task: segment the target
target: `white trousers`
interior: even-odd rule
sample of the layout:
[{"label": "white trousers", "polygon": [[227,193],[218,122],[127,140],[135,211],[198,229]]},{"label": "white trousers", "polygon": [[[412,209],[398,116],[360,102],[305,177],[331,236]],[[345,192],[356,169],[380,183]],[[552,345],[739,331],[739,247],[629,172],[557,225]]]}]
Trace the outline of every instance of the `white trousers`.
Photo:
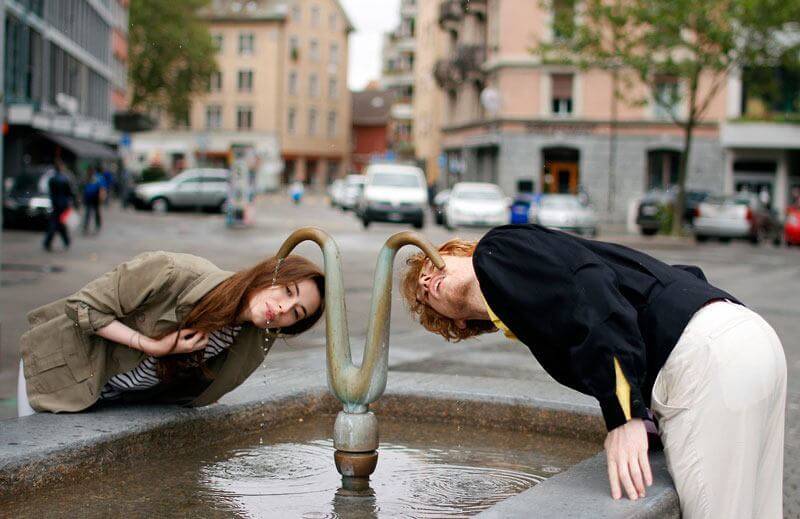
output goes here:
[{"label": "white trousers", "polygon": [[701,309],[692,318],[656,379],[652,394],[652,409],[658,419],[668,467],[677,489],[684,518],[747,518],[770,519],[783,517],[782,496],[786,386],[786,362],[780,339],[766,321],[748,308],[728,302],[715,302]]},{"label": "white trousers", "polygon": [[36,413],[36,411],[30,406],[27,394],[26,385],[23,369],[23,362],[21,359],[18,378],[17,401],[18,417],[28,416]]}]

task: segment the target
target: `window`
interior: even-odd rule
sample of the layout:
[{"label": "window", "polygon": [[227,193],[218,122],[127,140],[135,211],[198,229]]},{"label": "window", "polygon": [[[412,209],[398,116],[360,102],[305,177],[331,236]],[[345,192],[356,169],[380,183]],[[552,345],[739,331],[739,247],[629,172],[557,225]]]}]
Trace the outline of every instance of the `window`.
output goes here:
[{"label": "window", "polygon": [[309,110],[308,133],[310,135],[316,135],[317,131],[317,110],[313,108]]},{"label": "window", "polygon": [[554,39],[559,40],[570,38],[574,34],[575,22],[575,7],[576,0],[554,0],[553,5],[553,35]]},{"label": "window", "polygon": [[288,81],[288,93],[291,95],[297,95],[298,91],[298,76],[297,72],[293,70],[294,71],[290,71]]},{"label": "window", "polygon": [[319,42],[315,39],[310,40],[310,59],[315,62],[318,62],[320,58],[319,49]]},{"label": "window", "polygon": [[331,12],[329,16],[329,26],[330,30],[334,30],[334,32],[337,28],[338,21],[338,17],[336,12]]},{"label": "window", "polygon": [[554,74],[551,76],[552,86],[552,92],[551,96],[552,102],[552,114],[559,116],[567,116],[572,114],[573,110],[573,74]]},{"label": "window", "polygon": [[224,38],[222,34],[214,34],[211,36],[212,40],[212,44],[216,52],[222,52],[223,46]]},{"label": "window", "polygon": [[327,133],[329,137],[336,137],[336,129],[337,115],[335,111],[331,111],[328,115],[327,126]]},{"label": "window", "polygon": [[319,85],[318,76],[315,74],[311,74],[309,80],[309,96],[314,97],[319,97]]},{"label": "window", "polygon": [[289,42],[289,49],[290,57],[292,61],[297,61],[300,56],[300,47],[299,40],[297,36],[291,36]]},{"label": "window", "polygon": [[292,135],[296,134],[296,109],[292,107],[288,108],[287,121],[287,132]]},{"label": "window", "polygon": [[300,5],[297,3],[292,6],[291,11],[291,18],[296,22],[300,22],[301,18],[301,9]]},{"label": "window", "polygon": [[222,90],[222,73],[218,71],[212,74],[209,80],[209,86],[208,91],[213,93],[214,92],[218,92]]},{"label": "window", "polygon": [[660,76],[655,79],[654,93],[653,116],[657,119],[669,119],[676,116],[680,105],[680,95],[679,84],[676,77],[670,76]]},{"label": "window", "polygon": [[253,115],[251,107],[243,106],[239,106],[237,109],[237,130],[251,130],[253,122]]},{"label": "window", "polygon": [[334,64],[338,64],[339,62],[339,47],[337,43],[331,43],[330,48],[330,63]]},{"label": "window", "polygon": [[240,33],[239,38],[239,55],[250,55],[254,53],[254,33]]},{"label": "window", "polygon": [[320,18],[320,7],[316,5],[314,5],[311,10],[311,23],[313,27],[317,27],[319,26]]},{"label": "window", "polygon": [[648,174],[647,185],[648,189],[667,189],[678,184],[678,175],[681,153],[676,151],[668,150],[653,150],[648,153]]},{"label": "window", "polygon": [[238,77],[237,88],[239,92],[252,92],[253,82],[253,70],[240,70],[238,73]]},{"label": "window", "polygon": [[214,130],[221,129],[222,125],[222,120],[221,107],[218,105],[209,105],[206,109],[206,130]]},{"label": "window", "polygon": [[337,78],[333,76],[329,78],[328,87],[328,97],[334,99],[338,97],[338,83]]}]

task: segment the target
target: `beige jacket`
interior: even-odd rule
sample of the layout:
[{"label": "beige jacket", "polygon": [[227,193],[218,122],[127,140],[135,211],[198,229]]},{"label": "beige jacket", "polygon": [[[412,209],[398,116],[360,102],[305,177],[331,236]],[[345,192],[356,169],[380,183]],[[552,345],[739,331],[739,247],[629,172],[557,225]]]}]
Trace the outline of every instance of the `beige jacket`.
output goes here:
[{"label": "beige jacket", "polygon": [[[113,376],[133,369],[146,357],[144,353],[107,340],[94,333],[116,319],[149,337],[157,337],[175,330],[196,303],[207,293],[233,273],[221,270],[207,260],[192,255],[164,252],[147,252],[139,255],[90,283],[73,295],[36,309],[27,314],[31,329],[22,336],[20,348],[30,404],[36,411],[71,412],[84,410],[96,402],[105,383]],[[138,396],[151,396],[157,400],[197,406],[208,405],[241,384],[263,361],[268,338],[266,331],[245,324],[228,351],[210,359],[208,366],[215,375],[213,382],[189,388],[160,384],[156,391],[144,392]]]}]

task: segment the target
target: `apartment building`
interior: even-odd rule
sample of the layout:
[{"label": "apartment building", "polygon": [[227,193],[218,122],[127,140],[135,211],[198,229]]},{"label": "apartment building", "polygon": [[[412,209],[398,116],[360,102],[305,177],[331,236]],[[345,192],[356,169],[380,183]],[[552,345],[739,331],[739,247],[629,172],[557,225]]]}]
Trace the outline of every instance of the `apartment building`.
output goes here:
[{"label": "apartment building", "polygon": [[349,161],[351,104],[347,81],[348,59],[348,36],[353,27],[337,0],[215,0],[198,15],[206,20],[217,49],[218,73],[211,79],[208,91],[193,100],[189,118],[183,128],[162,127],[157,131],[135,136],[134,146],[143,162],[156,156],[172,170],[199,165],[227,166],[246,149],[253,150],[259,163],[257,186],[259,190],[269,189],[296,179],[322,185],[343,174]]},{"label": "apartment building", "polygon": [[57,158],[61,159],[79,175],[89,163],[118,158],[113,146],[120,139],[112,124],[112,115],[126,107],[128,0],[3,0],[0,4],[0,23],[2,27],[2,70],[5,111],[3,147],[3,178],[17,176],[27,168],[50,164]]},{"label": "apartment building", "polygon": [[352,153],[351,160],[353,173],[361,173],[372,160],[385,158],[388,150],[389,134],[389,113],[393,99],[392,94],[373,85],[368,85],[366,89],[362,91],[352,92]]},{"label": "apartment building", "polygon": [[[683,135],[654,101],[636,107],[613,100],[612,78],[606,71],[543,64],[531,50],[538,38],[553,38],[552,16],[540,3],[526,0],[444,0],[438,3],[440,29],[447,34],[446,50],[434,66],[433,75],[445,95],[441,145],[446,157],[442,186],[469,179],[496,182],[508,193],[520,191],[569,192],[587,191],[593,204],[616,220],[624,219],[630,202],[650,188],[667,187],[676,181]],[[703,120],[697,125],[689,169],[688,187],[720,191],[725,187],[725,150],[720,138],[720,127],[727,117],[726,106],[730,85],[716,94]],[[664,78],[663,88],[680,88],[669,78]]]},{"label": "apartment building", "polygon": [[391,93],[392,97],[389,126],[389,148],[398,159],[410,160],[415,158],[414,139],[415,60],[417,49],[417,20],[418,4],[417,0],[400,0],[400,22],[395,30],[385,35],[382,52],[383,71],[381,82],[382,87]]}]

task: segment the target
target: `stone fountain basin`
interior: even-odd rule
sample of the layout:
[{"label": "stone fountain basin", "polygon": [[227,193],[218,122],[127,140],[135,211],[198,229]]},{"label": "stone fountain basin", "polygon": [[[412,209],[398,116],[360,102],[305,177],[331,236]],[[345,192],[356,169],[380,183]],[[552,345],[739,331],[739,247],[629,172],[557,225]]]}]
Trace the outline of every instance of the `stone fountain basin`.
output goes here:
[{"label": "stone fountain basin", "polygon": [[[109,407],[94,412],[72,415],[43,414],[0,422],[0,504],[23,498],[52,483],[68,484],[74,481],[78,490],[81,478],[107,464],[119,464],[207,438],[224,438],[265,429],[312,414],[337,412],[342,406],[327,392],[324,373],[304,371],[279,377],[266,385],[257,375],[216,404],[199,410],[157,406]],[[678,498],[666,469],[663,453],[650,453],[655,482],[644,499],[635,502],[610,500],[602,442],[606,434],[598,408],[591,400],[551,384],[490,378],[391,372],[386,394],[371,407],[380,421],[382,415],[457,425],[491,427],[523,433],[544,434],[595,442],[599,453],[559,474],[489,508],[480,517],[531,517],[539,514],[549,517],[626,518],[679,517]],[[330,470],[336,472],[331,458]]]}]

